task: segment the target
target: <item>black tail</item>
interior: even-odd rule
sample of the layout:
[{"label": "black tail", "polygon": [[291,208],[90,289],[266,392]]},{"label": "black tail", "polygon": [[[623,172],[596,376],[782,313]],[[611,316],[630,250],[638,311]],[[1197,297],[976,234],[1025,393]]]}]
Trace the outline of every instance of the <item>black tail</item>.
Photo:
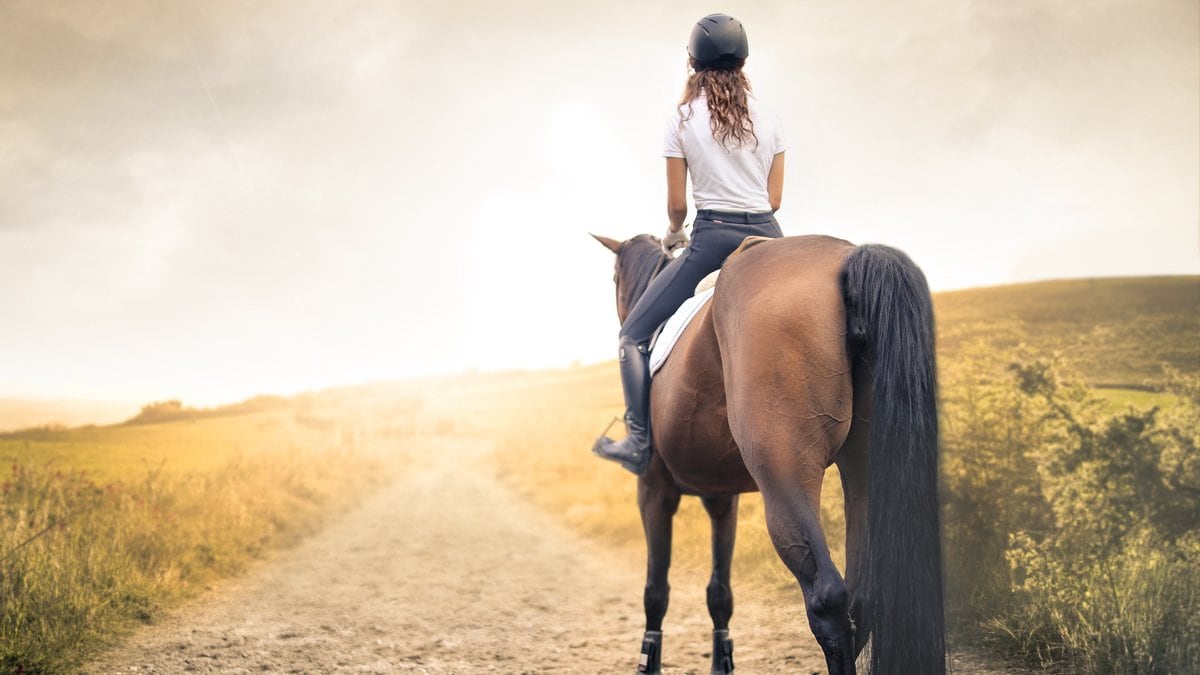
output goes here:
[{"label": "black tail", "polygon": [[897,673],[945,673],[945,640],[938,490],[938,422],[932,300],[923,274],[903,252],[885,246],[865,245],[852,252],[843,265],[842,282],[846,300],[851,344],[855,351],[856,366],[870,368],[874,386],[869,455],[869,497],[864,588],[869,604],[864,628],[871,631],[870,669],[875,675]]}]

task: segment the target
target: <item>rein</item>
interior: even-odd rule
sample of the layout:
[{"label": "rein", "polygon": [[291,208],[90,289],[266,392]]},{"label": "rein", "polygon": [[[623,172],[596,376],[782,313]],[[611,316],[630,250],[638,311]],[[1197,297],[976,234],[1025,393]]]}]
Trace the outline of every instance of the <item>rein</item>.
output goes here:
[{"label": "rein", "polygon": [[660,257],[658,262],[656,266],[649,277],[651,282],[662,270],[668,261],[672,259],[670,255],[665,254]]}]

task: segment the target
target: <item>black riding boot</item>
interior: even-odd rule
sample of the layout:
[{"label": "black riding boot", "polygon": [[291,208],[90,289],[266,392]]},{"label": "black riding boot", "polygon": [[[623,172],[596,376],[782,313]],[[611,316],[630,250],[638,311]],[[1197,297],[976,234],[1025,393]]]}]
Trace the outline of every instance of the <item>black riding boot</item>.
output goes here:
[{"label": "black riding boot", "polygon": [[627,410],[625,416],[627,435],[625,439],[615,442],[606,437],[598,438],[592,451],[601,457],[616,461],[628,470],[639,476],[644,474],[648,467],[651,454],[651,442],[649,424],[649,401],[650,379],[647,347],[635,344],[630,338],[622,338],[619,364]]}]

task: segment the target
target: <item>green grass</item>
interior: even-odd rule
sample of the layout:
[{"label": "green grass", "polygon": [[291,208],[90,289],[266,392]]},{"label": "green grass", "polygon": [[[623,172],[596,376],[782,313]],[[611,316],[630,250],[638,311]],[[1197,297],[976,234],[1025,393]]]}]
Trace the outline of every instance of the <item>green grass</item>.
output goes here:
[{"label": "green grass", "polygon": [[1040,352],[1062,352],[1067,362],[1091,385],[1138,389],[1161,379],[1163,363],[1186,374],[1200,371],[1200,277],[1192,276],[1083,279],[1040,282],[939,293],[934,296],[939,337],[939,360],[949,362],[973,342],[1003,334],[1008,336],[1007,347],[1023,343]]},{"label": "green grass", "polygon": [[1157,407],[1164,411],[1169,411],[1184,403],[1178,397],[1169,393],[1137,389],[1097,388],[1093,393],[1104,403],[1100,411],[1104,414],[1113,414],[1124,411],[1130,407],[1141,409]]}]

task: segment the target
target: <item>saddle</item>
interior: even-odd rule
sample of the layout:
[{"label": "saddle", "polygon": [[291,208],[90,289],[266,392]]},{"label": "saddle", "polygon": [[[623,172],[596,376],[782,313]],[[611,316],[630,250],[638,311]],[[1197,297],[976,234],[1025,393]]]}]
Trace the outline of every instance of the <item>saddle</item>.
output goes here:
[{"label": "saddle", "polygon": [[[686,300],[674,314],[656,330],[651,339],[651,351],[649,359],[650,374],[652,378],[666,361],[681,335],[703,306],[712,298],[720,271],[719,268],[703,278],[697,285],[692,297]],[[752,236],[747,238],[725,259],[727,260],[762,242],[770,240],[770,237]]]}]

